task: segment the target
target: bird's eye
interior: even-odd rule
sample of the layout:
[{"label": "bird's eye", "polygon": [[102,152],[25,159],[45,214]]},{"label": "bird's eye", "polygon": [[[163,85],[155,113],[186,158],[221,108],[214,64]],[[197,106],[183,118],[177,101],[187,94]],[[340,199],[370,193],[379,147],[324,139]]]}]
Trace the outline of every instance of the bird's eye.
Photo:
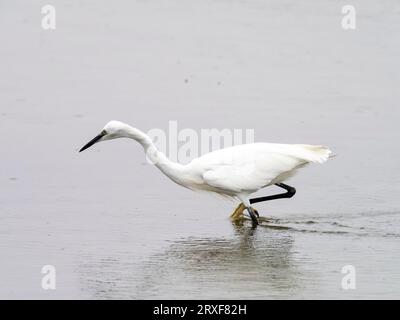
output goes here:
[{"label": "bird's eye", "polygon": [[107,133],[106,130],[102,130],[101,134],[104,135],[108,134]]}]

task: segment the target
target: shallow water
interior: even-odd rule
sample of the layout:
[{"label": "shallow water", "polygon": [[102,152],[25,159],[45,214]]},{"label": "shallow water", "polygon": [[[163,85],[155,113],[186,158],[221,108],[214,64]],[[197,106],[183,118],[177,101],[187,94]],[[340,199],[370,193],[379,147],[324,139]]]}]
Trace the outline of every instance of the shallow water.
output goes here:
[{"label": "shallow water", "polygon": [[[0,143],[2,147],[0,177],[0,298],[67,298],[109,299],[126,298],[144,299],[157,298],[276,298],[391,299],[400,297],[400,199],[398,105],[399,97],[400,12],[395,1],[352,1],[358,12],[357,30],[345,31],[340,27],[341,5],[332,1],[303,1],[301,5],[287,1],[167,1],[123,1],[112,7],[108,1],[53,2],[57,10],[57,29],[51,32],[40,29],[40,1],[7,1],[0,3],[1,66],[0,87]],[[173,184],[145,161],[140,147],[131,141],[116,141],[100,144],[81,154],[76,151],[112,119],[119,119],[145,130],[156,128],[167,130],[169,121],[177,120],[179,128],[254,128],[256,141],[327,144],[338,155],[325,165],[307,167],[288,183],[298,188],[295,197],[255,205],[265,220],[253,231],[248,219],[236,224],[227,219],[236,205],[204,194],[194,193]],[[43,290],[41,268],[45,265],[56,266],[57,290]],[[350,264],[356,269],[356,289],[343,290],[341,269]],[[279,191],[272,188],[259,195]]]}]

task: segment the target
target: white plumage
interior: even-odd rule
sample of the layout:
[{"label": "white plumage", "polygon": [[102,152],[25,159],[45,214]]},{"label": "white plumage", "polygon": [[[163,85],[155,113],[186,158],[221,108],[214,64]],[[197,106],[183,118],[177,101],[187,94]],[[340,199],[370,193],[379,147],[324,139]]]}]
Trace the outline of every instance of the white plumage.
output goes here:
[{"label": "white plumage", "polygon": [[319,146],[292,144],[255,143],[235,146],[212,152],[195,159],[187,165],[190,172],[196,172],[200,174],[203,180],[202,184],[207,187],[217,188],[222,192],[229,194],[245,193],[250,194],[255,192],[264,187],[284,181],[295,173],[297,169],[308,163],[313,162],[323,163],[329,158],[330,150],[325,147]]},{"label": "white plumage", "polygon": [[193,160],[185,165],[170,161],[167,157],[156,148],[149,136],[137,129],[118,121],[111,121],[104,128],[101,134],[84,146],[80,151],[84,150],[97,142],[125,137],[138,141],[143,147],[149,160],[171,179],[182,186],[195,190],[209,191],[237,199],[243,203],[246,208],[250,208],[249,196],[260,189],[284,181],[295,174],[298,169],[310,163],[324,163],[332,152],[326,147],[316,145],[294,144],[256,143],[235,146],[211,152]]}]

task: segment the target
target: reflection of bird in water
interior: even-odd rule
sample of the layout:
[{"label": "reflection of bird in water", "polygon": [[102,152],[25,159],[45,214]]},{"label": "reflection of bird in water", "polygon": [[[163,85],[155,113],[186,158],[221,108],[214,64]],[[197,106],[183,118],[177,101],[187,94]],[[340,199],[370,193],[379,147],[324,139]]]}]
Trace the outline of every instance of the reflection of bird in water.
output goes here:
[{"label": "reflection of bird in water", "polygon": [[301,272],[292,262],[292,254],[293,238],[290,232],[264,228],[254,229],[246,228],[243,220],[233,223],[234,235],[230,237],[214,238],[188,238],[175,241],[162,253],[156,254],[146,261],[142,267],[143,282],[136,289],[137,298],[184,298],[209,299],[218,298],[241,299],[262,298],[278,296],[288,297],[295,294],[296,290],[300,287],[299,281],[302,279]]},{"label": "reflection of bird in water", "polygon": [[88,255],[82,259],[78,272],[80,276],[81,288],[89,297],[99,299],[198,299],[202,298],[206,299],[219,298],[240,299],[286,297],[294,296],[301,289],[304,276],[302,271],[293,260],[293,246],[294,240],[291,232],[262,227],[255,229],[248,228],[243,220],[233,222],[233,232],[229,236],[215,237],[192,237],[174,240],[164,249],[159,248],[149,256],[150,249],[144,256],[137,255],[137,249],[127,249],[117,253],[107,251],[99,255]]},{"label": "reflection of bird in water", "polygon": [[[163,153],[158,150],[149,136],[137,129],[118,121],[111,121],[104,128],[101,133],[85,145],[80,151],[84,150],[98,142],[120,138],[128,138],[136,140],[142,145],[149,160],[174,182],[193,190],[209,191],[238,200],[240,204],[232,215],[233,219],[238,219],[246,208],[255,227],[258,223],[258,212],[251,207],[251,203],[276,199],[292,197],[295,193],[295,189],[282,182],[295,174],[298,169],[310,163],[323,163],[327,160],[331,152],[327,147],[313,145],[295,144],[254,143],[235,146],[211,152],[193,160],[185,165],[170,161]],[[275,185],[285,189],[286,193],[264,197],[250,199],[250,195],[263,188],[271,185]]]}]

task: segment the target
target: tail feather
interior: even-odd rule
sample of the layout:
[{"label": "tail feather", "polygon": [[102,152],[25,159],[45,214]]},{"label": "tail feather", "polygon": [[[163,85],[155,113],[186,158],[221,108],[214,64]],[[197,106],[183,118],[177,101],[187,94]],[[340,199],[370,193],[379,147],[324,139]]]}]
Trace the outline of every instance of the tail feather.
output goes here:
[{"label": "tail feather", "polygon": [[329,159],[332,152],[328,147],[319,145],[301,145],[301,146],[305,152],[304,155],[304,160],[308,160],[306,161],[311,162],[323,163],[327,161]]}]

